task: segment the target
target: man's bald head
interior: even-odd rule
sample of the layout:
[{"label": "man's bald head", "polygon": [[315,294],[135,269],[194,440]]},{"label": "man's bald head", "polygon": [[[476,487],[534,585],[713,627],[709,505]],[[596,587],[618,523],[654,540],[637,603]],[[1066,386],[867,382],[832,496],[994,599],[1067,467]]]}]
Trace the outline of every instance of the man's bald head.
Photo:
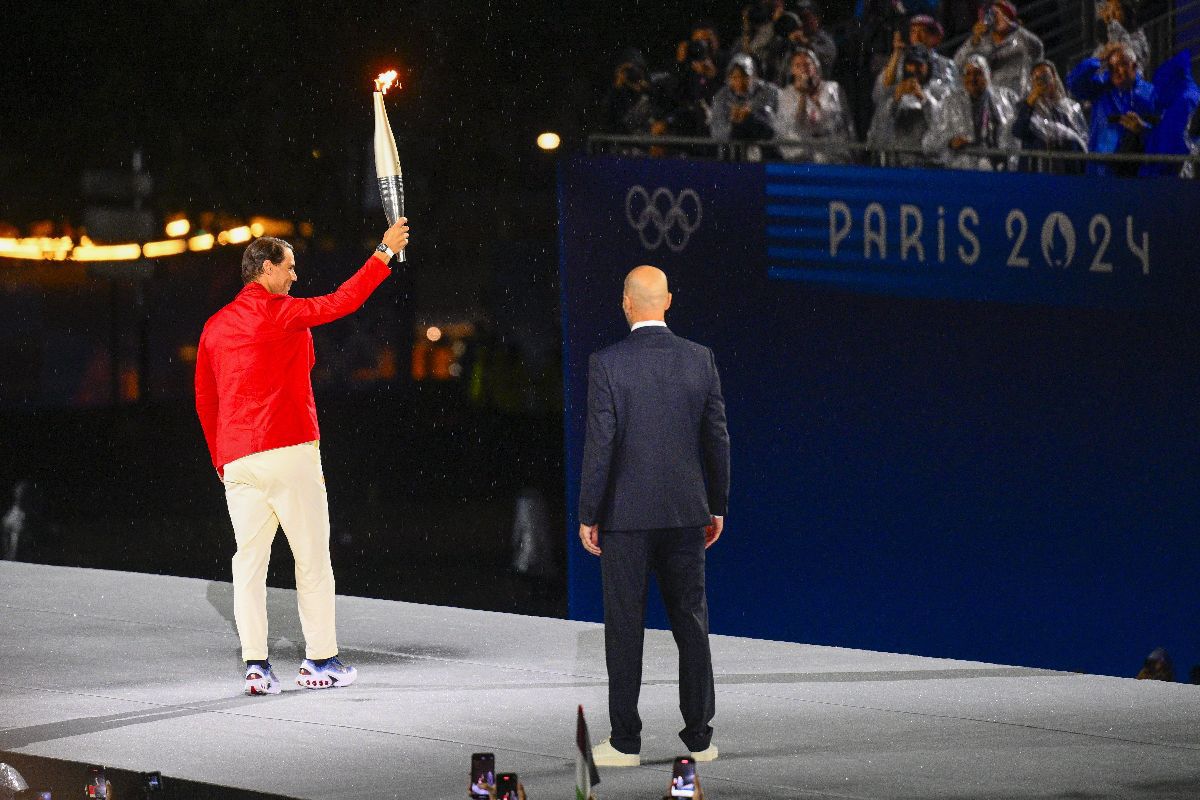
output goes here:
[{"label": "man's bald head", "polygon": [[653,266],[643,265],[635,268],[628,273],[624,283],[623,306],[627,319],[631,325],[641,321],[656,320],[662,321],[671,302],[671,295],[669,291],[667,277],[663,271]]}]

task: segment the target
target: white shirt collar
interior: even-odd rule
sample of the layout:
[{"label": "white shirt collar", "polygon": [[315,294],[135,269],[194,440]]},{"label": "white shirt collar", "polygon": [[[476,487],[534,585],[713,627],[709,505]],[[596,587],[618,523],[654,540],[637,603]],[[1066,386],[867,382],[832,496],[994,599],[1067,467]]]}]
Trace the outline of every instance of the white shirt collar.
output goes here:
[{"label": "white shirt collar", "polygon": [[633,324],[631,328],[631,332],[643,327],[649,327],[656,326],[667,327],[666,321],[656,320],[646,320]]}]

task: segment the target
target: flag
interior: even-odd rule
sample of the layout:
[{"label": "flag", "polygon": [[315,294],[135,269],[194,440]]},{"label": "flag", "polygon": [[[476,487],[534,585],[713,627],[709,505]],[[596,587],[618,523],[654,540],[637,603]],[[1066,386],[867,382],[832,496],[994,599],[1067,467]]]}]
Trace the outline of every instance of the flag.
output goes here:
[{"label": "flag", "polygon": [[591,789],[601,781],[593,759],[592,748],[584,716],[582,705],[578,706],[576,740],[577,749],[576,760],[576,800],[597,800]]}]

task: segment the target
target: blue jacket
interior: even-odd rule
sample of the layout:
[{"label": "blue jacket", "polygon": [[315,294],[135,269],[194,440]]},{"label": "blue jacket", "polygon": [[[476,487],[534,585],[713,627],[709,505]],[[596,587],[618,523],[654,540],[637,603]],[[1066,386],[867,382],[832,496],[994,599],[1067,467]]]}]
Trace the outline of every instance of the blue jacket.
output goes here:
[{"label": "blue jacket", "polygon": [[[1146,152],[1158,154],[1186,154],[1190,152],[1186,136],[1186,130],[1193,113],[1200,104],[1200,89],[1191,74],[1191,51],[1185,49],[1157,68],[1153,80],[1161,116],[1160,121],[1146,137]],[[1163,164],[1147,164],[1142,167],[1141,175],[1179,175],[1179,165]]]},{"label": "blue jacket", "polygon": [[[1133,135],[1118,122],[1109,120],[1133,110],[1152,128],[1158,109],[1154,86],[1138,75],[1129,91],[1118,90],[1110,83],[1108,70],[1104,68],[1099,59],[1092,57],[1084,60],[1073,69],[1067,79],[1067,88],[1078,100],[1092,102],[1088,149],[1092,153],[1116,153]],[[1112,168],[1108,164],[1088,163],[1089,174],[1113,174]]]}]

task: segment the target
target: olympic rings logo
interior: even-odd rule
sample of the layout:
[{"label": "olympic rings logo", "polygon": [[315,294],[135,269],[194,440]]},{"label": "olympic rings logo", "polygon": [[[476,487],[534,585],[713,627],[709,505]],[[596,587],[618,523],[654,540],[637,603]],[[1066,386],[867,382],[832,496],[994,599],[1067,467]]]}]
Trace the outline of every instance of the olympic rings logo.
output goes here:
[{"label": "olympic rings logo", "polygon": [[664,242],[672,252],[680,252],[686,247],[691,235],[699,228],[702,218],[702,205],[698,194],[692,189],[684,189],[676,196],[665,187],[659,187],[651,193],[640,184],[629,188],[625,201],[625,212],[627,221],[638,233],[644,247],[648,250],[657,250]]}]

